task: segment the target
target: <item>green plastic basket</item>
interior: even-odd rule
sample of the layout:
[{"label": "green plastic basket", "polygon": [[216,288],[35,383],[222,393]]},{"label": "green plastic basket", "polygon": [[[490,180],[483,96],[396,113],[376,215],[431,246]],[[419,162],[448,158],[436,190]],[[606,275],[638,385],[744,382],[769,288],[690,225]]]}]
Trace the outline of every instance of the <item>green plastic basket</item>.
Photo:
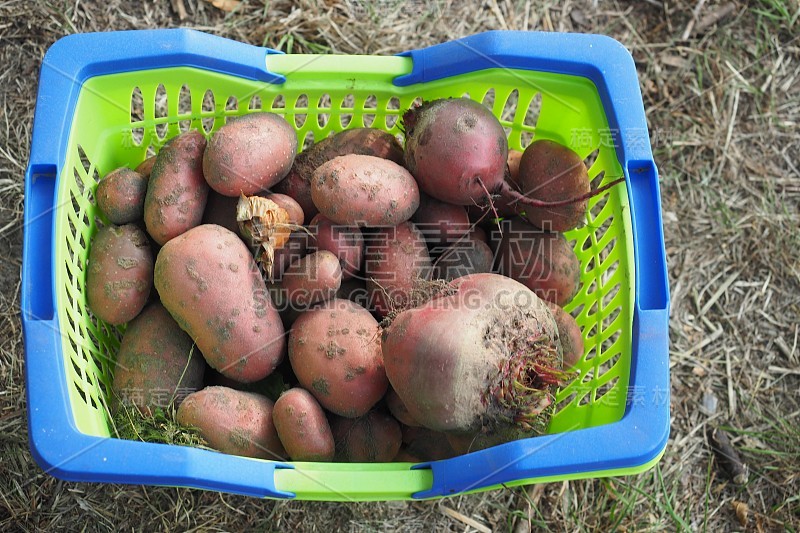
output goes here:
[{"label": "green plastic basket", "polygon": [[[86,308],[85,269],[90,243],[103,216],[96,207],[93,194],[100,177],[120,166],[134,167],[175,135],[193,128],[210,135],[231,117],[257,112],[279,113],[295,128],[301,146],[346,129],[368,125],[401,136],[399,117],[414,101],[450,97],[468,97],[488,105],[507,130],[510,148],[522,149],[534,138],[555,140],[592,159],[589,174],[596,187],[625,175],[613,142],[609,142],[609,122],[597,86],[585,76],[511,68],[491,68],[398,87],[395,80],[412,73],[413,57],[286,55],[266,55],[267,71],[286,77],[283,84],[272,84],[196,67],[143,68],[88,77],[81,86],[71,119],[64,163],[59,167],[54,216],[53,265],[55,311],[60,329],[65,382],[74,426],[82,434],[98,437],[111,436],[107,404],[114,360],[123,330],[98,321]],[[586,226],[566,234],[580,260],[582,289],[565,309],[574,315],[583,332],[586,351],[577,366],[579,377],[557,394],[557,408],[548,432],[558,434],[619,422],[630,407],[629,386],[632,369],[635,264],[628,191],[623,183],[590,200]],[[343,500],[406,499],[429,490],[434,479],[431,469],[410,469],[410,464],[343,464],[295,463],[293,468],[275,469],[275,489],[305,499]],[[506,485],[638,472],[654,465],[664,450],[636,464],[583,471],[561,468],[536,478],[511,479]],[[465,490],[494,488],[479,481]],[[164,485],[155,472],[146,482]],[[220,490],[247,491],[223,486]]]}]

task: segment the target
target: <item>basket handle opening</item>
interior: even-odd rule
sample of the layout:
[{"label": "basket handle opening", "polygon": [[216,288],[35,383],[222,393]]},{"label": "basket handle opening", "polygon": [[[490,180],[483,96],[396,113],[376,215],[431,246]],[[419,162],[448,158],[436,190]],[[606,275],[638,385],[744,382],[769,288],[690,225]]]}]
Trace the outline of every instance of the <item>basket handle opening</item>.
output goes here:
[{"label": "basket handle opening", "polygon": [[56,174],[56,166],[51,164],[34,164],[29,167],[26,178],[23,256],[22,303],[22,311],[25,317],[32,320],[52,320],[54,315],[52,266],[53,218],[55,208]]}]

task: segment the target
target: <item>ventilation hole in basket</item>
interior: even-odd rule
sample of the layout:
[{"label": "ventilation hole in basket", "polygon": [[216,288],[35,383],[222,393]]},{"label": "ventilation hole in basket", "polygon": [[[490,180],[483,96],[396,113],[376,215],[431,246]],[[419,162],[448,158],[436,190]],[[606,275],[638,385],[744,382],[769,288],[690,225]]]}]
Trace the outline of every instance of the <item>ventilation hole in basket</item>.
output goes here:
[{"label": "ventilation hole in basket", "polygon": [[620,285],[621,284],[617,283],[605,289],[605,291],[601,299],[601,302],[604,309],[612,308],[618,305],[614,301],[617,296],[620,292]]},{"label": "ventilation hole in basket", "polygon": [[400,100],[398,97],[394,96],[387,101],[386,110],[399,110],[401,109],[400,104]]},{"label": "ventilation hole in basket", "polygon": [[598,333],[598,324],[596,320],[595,320],[583,328],[582,334],[584,339],[594,339]]},{"label": "ventilation hole in basket", "polygon": [[238,99],[234,96],[229,96],[226,102],[225,106],[225,110],[228,111],[238,111]]},{"label": "ventilation hole in basket", "polygon": [[618,350],[610,351],[620,334],[616,333],[611,337],[617,336],[613,339],[608,339],[602,343],[602,349],[601,358],[608,358],[600,364],[598,366],[596,371],[598,376],[602,376],[613,369],[621,358],[621,352]]},{"label": "ventilation hole in basket", "polygon": [[419,96],[418,96],[413,99],[408,108],[410,109],[422,106],[424,102],[423,98]]},{"label": "ventilation hole in basket", "polygon": [[598,225],[597,222],[593,223],[594,228],[594,236],[600,248],[601,259],[607,255],[602,254],[613,245],[613,239],[609,242],[604,242],[605,236],[607,235],[610,228],[613,217],[610,217]]},{"label": "ventilation hole in basket", "polygon": [[339,117],[340,124],[342,128],[347,128],[351,123],[353,118],[353,114],[347,113],[342,113]]},{"label": "ventilation hole in basket", "polygon": [[165,119],[168,115],[168,98],[166,89],[163,84],[159,84],[156,90],[154,98],[154,117],[157,121],[155,128],[156,135],[158,139],[163,139],[166,137],[168,126],[165,122],[159,122],[158,119]]},{"label": "ventilation hole in basket", "polygon": [[303,140],[303,150],[307,149],[315,143],[315,138],[313,132],[309,131],[310,132],[307,132]]},{"label": "ventilation hole in basket", "polygon": [[[72,358],[69,359],[72,365],[75,375],[82,378],[82,371],[79,364]],[[76,357],[78,357],[78,349],[77,345],[74,340],[70,336],[70,345]]]},{"label": "ventilation hole in basket", "polygon": [[596,161],[599,154],[599,148],[597,148],[592,151],[585,157],[583,161],[586,168],[590,170]]},{"label": "ventilation hole in basket", "polygon": [[[133,146],[139,146],[143,143],[144,137],[144,133],[145,131],[143,127],[135,127],[131,129],[129,138],[130,142]],[[123,142],[128,142],[127,140]]]},{"label": "ventilation hole in basket", "polygon": [[166,123],[160,123],[155,125],[155,130],[157,138],[161,141],[165,138],[167,134],[168,126]]},{"label": "ventilation hole in basket", "polygon": [[395,127],[396,124],[398,120],[398,116],[393,114],[389,115],[385,115],[385,126],[387,130],[390,130]]},{"label": "ventilation hole in basket", "polygon": [[202,110],[203,117],[201,121],[203,129],[208,135],[213,129],[215,120],[214,116],[209,116],[215,112],[216,108],[214,93],[209,88],[204,94],[201,111]]},{"label": "ventilation hole in basket", "polygon": [[[588,274],[592,274],[596,263],[594,255],[590,255],[583,268],[584,273]],[[589,240],[591,239],[586,239]]]},{"label": "ventilation hole in basket", "polygon": [[355,96],[352,94],[347,94],[343,99],[340,105],[340,109],[344,110],[345,108],[350,110],[354,109],[355,103]]},{"label": "ventilation hole in basket", "polygon": [[624,396],[616,386],[619,381],[619,376],[616,376],[608,382],[597,388],[595,392],[595,402],[608,407],[618,407],[623,404],[626,400]]},{"label": "ventilation hole in basket", "polygon": [[153,145],[148,145],[145,158],[149,158],[154,156],[158,153]]},{"label": "ventilation hole in basket", "polygon": [[159,84],[156,90],[154,98],[154,118],[166,118],[168,115],[168,97],[166,89],[163,84]]},{"label": "ventilation hole in basket", "polygon": [[362,115],[362,121],[363,127],[371,127],[374,123],[376,115],[374,114],[368,113],[370,114],[366,114]]},{"label": "ventilation hole in basket", "polygon": [[566,396],[561,400],[556,403],[555,408],[555,412],[558,412],[565,408],[576,400],[578,394],[576,391],[572,391]]},{"label": "ventilation hole in basket", "polygon": [[[91,164],[87,155],[81,145],[79,144],[77,148],[79,160],[84,170],[86,175],[88,176],[91,166]],[[76,180],[83,185],[81,179]]]},{"label": "ventilation hole in basket", "polygon": [[302,128],[306,121],[307,115],[303,113],[299,113],[301,114],[295,114],[294,117],[294,122],[297,128]]},{"label": "ventilation hole in basket", "polygon": [[495,102],[496,96],[495,89],[490,87],[483,96],[482,101],[483,105],[491,109],[493,108]]},{"label": "ventilation hole in basket", "polygon": [[609,330],[617,319],[621,314],[621,306],[618,306],[610,310],[606,311],[607,315],[603,319],[603,323],[602,327],[604,332]]},{"label": "ventilation hole in basket", "polygon": [[73,384],[77,393],[83,398],[84,402],[88,403],[87,398],[87,396],[83,389],[81,388],[77,381],[73,381]]},{"label": "ventilation hole in basket", "polygon": [[[598,311],[598,303],[595,299],[591,304],[586,311],[587,318],[594,320]],[[586,287],[586,292],[587,296],[592,296],[596,288],[596,282],[593,280],[590,285]]]},{"label": "ventilation hole in basket", "polygon": [[598,174],[592,177],[590,183],[591,189],[595,189],[599,188],[605,177],[605,172],[606,171],[602,170],[601,171],[597,173]]},{"label": "ventilation hole in basket", "polygon": [[[275,96],[271,104],[271,110],[286,109],[286,100],[283,95],[280,94]],[[259,105],[259,109],[261,108]]]},{"label": "ventilation hole in basket", "polygon": [[615,354],[611,363],[603,363],[611,365],[615,364],[614,361],[618,360],[621,356],[620,348],[617,343],[621,336],[621,330],[617,329],[611,331],[610,335],[601,343],[600,352],[601,357],[607,357],[609,353]]},{"label": "ventilation hole in basket", "polygon": [[326,127],[328,123],[330,118],[330,114],[328,113],[318,113],[317,116],[317,121],[318,125],[321,129]]},{"label": "ventilation hole in basket", "polygon": [[99,408],[97,403],[92,395],[89,395],[88,397],[92,407],[95,409]]},{"label": "ventilation hole in basket", "polygon": [[332,102],[330,95],[328,93],[325,93],[319,98],[317,108],[319,109],[331,110]]},{"label": "ventilation hole in basket", "polygon": [[307,94],[300,94],[295,101],[294,108],[296,110],[300,110],[307,111],[308,105],[309,100]]},{"label": "ventilation hole in basket", "polygon": [[372,110],[373,109],[377,109],[378,105],[378,101],[376,96],[373,94],[369,95],[368,95],[364,102],[363,109],[367,110],[368,109]]},{"label": "ventilation hole in basket", "polygon": [[183,84],[179,90],[178,101],[178,115],[188,115],[192,113],[192,104],[191,91],[187,84]]},{"label": "ventilation hole in basket", "polygon": [[536,93],[531,100],[527,108],[523,123],[526,126],[535,128],[540,115],[542,104],[542,97],[541,93]]},{"label": "ventilation hole in basket", "polygon": [[130,119],[131,123],[136,123],[144,121],[144,101],[141,89],[137,86],[132,90],[130,105]]},{"label": "ventilation hole in basket", "polygon": [[506,99],[501,114],[501,120],[509,122],[513,122],[519,98],[519,93],[517,89],[513,89]]},{"label": "ventilation hole in basket", "polygon": [[520,134],[520,150],[524,150],[528,145],[530,145],[534,138],[534,133],[526,130],[522,130]]},{"label": "ventilation hole in basket", "polygon": [[[592,395],[589,393],[583,395],[580,399],[577,404],[578,406],[582,406],[590,404]],[[588,385],[582,384],[581,388],[590,388]]]},{"label": "ventilation hole in basket", "polygon": [[[262,110],[262,103],[261,99],[259,95],[253,95],[250,99],[248,106],[248,109],[251,111]],[[283,103],[282,96],[279,95],[276,99],[281,98],[281,103]],[[273,108],[278,107],[273,102]]]},{"label": "ventilation hole in basket", "polygon": [[81,251],[85,251],[87,248],[87,244],[85,239],[83,233],[79,233],[81,234],[78,234],[79,238],[78,243],[80,247]]}]

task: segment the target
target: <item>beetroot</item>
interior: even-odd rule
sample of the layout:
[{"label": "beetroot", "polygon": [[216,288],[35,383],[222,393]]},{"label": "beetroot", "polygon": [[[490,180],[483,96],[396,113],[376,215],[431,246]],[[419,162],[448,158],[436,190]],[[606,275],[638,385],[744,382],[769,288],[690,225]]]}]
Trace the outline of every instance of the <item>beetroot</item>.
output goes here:
[{"label": "beetroot", "polygon": [[[591,189],[587,169],[581,157],[569,148],[549,140],[537,140],[528,146],[520,159],[517,182],[523,193],[547,201],[560,201],[587,194]],[[588,204],[588,197],[580,201],[555,207],[544,207],[524,206],[525,218],[537,227],[552,231],[564,232],[578,227],[583,222]]]},{"label": "beetroot", "polygon": [[421,189],[427,194],[445,202],[458,205],[468,205],[485,200],[490,193],[498,189],[502,185],[507,162],[508,146],[505,133],[499,122],[489,110],[481,104],[467,99],[445,99],[427,102],[406,112],[403,117],[406,137],[405,165],[416,179]]},{"label": "beetroot", "polygon": [[[556,200],[543,200],[523,188],[521,193],[505,178],[508,172],[508,143],[502,125],[487,107],[468,98],[434,100],[408,110],[402,117],[406,135],[405,165],[417,181],[421,190],[439,200],[458,205],[487,205],[494,210],[493,198],[498,195],[504,204],[518,203],[520,212],[524,207],[552,208],[579,203],[621,181],[617,180],[597,190]],[[523,154],[520,169],[520,180],[526,159]]]},{"label": "beetroot", "polygon": [[555,321],[546,304],[520,283],[496,274],[476,274],[457,279],[449,284],[455,292],[433,299],[425,305],[401,312],[383,332],[382,343],[385,368],[391,385],[415,420],[431,430],[466,433],[481,432],[494,435],[498,441],[508,441],[536,434],[547,429],[555,389],[566,381],[567,376],[561,369],[562,350]]}]

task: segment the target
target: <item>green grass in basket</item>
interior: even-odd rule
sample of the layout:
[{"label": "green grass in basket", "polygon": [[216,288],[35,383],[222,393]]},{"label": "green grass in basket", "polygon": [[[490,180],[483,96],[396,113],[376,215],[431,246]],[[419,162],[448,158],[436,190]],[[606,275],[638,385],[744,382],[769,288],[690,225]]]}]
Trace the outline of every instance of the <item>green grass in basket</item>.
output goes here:
[{"label": "green grass in basket", "polygon": [[206,441],[201,436],[198,428],[183,426],[176,421],[176,409],[155,407],[149,415],[144,415],[135,407],[120,402],[112,418],[112,424],[113,434],[118,438],[145,442],[183,445],[210,449]]}]

